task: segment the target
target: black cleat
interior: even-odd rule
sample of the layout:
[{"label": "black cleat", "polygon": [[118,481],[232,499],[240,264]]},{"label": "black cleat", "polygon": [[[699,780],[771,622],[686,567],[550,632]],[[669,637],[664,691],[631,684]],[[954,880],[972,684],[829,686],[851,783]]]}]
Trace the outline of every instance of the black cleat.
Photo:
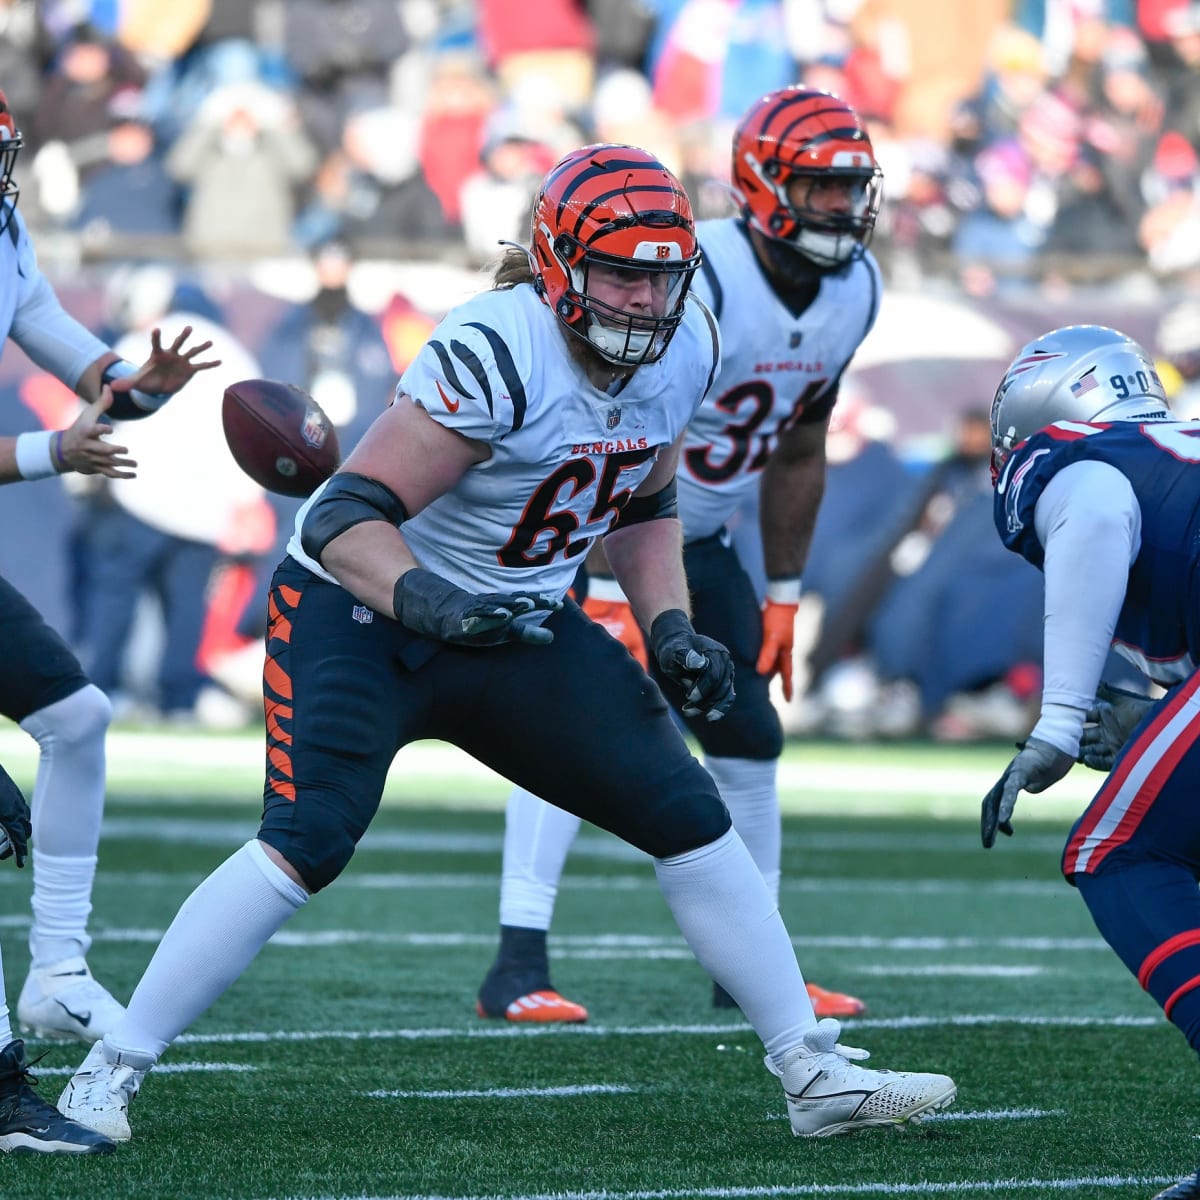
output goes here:
[{"label": "black cleat", "polygon": [[1156,1195],[1152,1200],[1200,1200],[1200,1171],[1197,1172]]},{"label": "black cleat", "polygon": [[112,1152],[116,1144],[107,1137],[63,1116],[58,1109],[40,1097],[34,1090],[38,1080],[29,1072],[23,1041],[15,1040],[0,1051],[0,1153],[86,1154]]},{"label": "black cleat", "polygon": [[554,990],[550,980],[545,931],[502,925],[500,950],[479,990],[475,1011],[481,1017],[531,1023],[583,1023],[589,1018],[586,1008],[562,996]]}]

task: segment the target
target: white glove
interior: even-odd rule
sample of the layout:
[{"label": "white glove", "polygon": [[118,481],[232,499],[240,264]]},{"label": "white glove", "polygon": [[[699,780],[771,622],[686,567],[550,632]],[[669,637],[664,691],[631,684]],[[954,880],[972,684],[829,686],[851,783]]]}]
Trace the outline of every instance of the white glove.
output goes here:
[{"label": "white glove", "polygon": [[1107,772],[1111,770],[1117,757],[1134,729],[1158,701],[1103,683],[1098,688],[1094,707],[1089,711],[1080,741],[1080,761],[1092,769]]},{"label": "white glove", "polygon": [[1032,737],[1023,743],[1018,743],[1019,752],[1012,760],[1000,778],[983,800],[981,808],[981,838],[984,848],[992,848],[998,831],[1012,837],[1011,819],[1019,792],[1040,793],[1059,781],[1069,772],[1075,761],[1072,757],[1051,744]]}]

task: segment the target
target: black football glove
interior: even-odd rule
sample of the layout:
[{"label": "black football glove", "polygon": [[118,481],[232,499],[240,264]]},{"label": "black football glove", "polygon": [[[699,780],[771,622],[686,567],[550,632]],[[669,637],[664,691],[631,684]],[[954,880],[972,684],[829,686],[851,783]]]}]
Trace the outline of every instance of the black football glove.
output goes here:
[{"label": "black football glove", "polygon": [[652,623],[649,636],[651,652],[661,671],[681,688],[684,694],[683,715],[690,717],[702,715],[709,721],[719,720],[734,702],[734,666],[728,650],[721,643],[696,633],[684,611],[672,608],[658,615]]},{"label": "black football glove", "polygon": [[558,611],[562,606],[562,601],[531,593],[498,594],[474,594],[460,588],[438,575],[422,568],[415,568],[400,576],[394,588],[393,605],[396,618],[408,628],[427,637],[454,644],[479,647],[492,646],[512,641],[544,644],[553,641],[553,633],[541,626],[517,623],[517,618],[534,611]]},{"label": "black football glove", "polygon": [[0,861],[14,856],[17,868],[23,867],[28,853],[28,843],[32,833],[31,814],[23,794],[5,770],[0,766]]},{"label": "black football glove", "polygon": [[1080,749],[1080,761],[1090,768],[1106,772],[1112,769],[1117,756],[1123,748],[1133,730],[1158,701],[1103,683],[1097,689],[1094,707],[1087,713],[1087,722],[1081,734]]},{"label": "black football glove", "polygon": [[1074,764],[1075,759],[1048,743],[1032,737],[1018,744],[1019,753],[1013,758],[998,781],[983,800],[981,808],[981,839],[984,848],[992,848],[998,831],[1012,837],[1013,831],[1011,820],[1019,792],[1041,793],[1064,777]]}]

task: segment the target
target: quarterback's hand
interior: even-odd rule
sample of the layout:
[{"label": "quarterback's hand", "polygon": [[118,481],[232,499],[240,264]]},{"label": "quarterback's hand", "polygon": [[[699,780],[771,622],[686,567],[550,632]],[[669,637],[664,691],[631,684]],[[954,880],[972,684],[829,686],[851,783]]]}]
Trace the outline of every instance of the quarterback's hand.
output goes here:
[{"label": "quarterback's hand", "polygon": [[1040,739],[1030,738],[1018,745],[1019,752],[1012,760],[998,781],[983,800],[981,808],[981,839],[984,848],[992,848],[998,831],[1010,837],[1013,832],[1011,820],[1019,792],[1023,790],[1034,794],[1042,792],[1064,777],[1076,761],[1069,755]]},{"label": "quarterback's hand", "polygon": [[649,630],[651,652],[660,670],[684,691],[683,715],[691,717],[702,715],[709,721],[719,720],[733,703],[735,696],[733,683],[734,669],[729,651],[721,643],[696,633],[684,612],[678,608],[659,613]]},{"label": "quarterback's hand", "polygon": [[1080,740],[1080,761],[1090,768],[1106,772],[1111,770],[1118,755],[1127,741],[1131,732],[1158,701],[1103,683],[1098,688],[1094,707],[1088,713]]},{"label": "quarterback's hand", "polygon": [[553,641],[553,633],[543,627],[516,623],[518,618],[534,611],[555,612],[563,606],[561,600],[530,593],[500,594],[474,594],[457,587],[443,577],[422,568],[413,568],[398,578],[394,588],[393,606],[396,619],[413,631],[434,639],[461,645],[484,647],[514,641],[544,644]]},{"label": "quarterback's hand", "polygon": [[113,431],[112,425],[101,418],[111,406],[113,397],[109,386],[105,384],[98,399],[85,407],[72,425],[55,436],[58,440],[56,453],[62,462],[62,469],[85,475],[100,475],[110,478],[135,478],[137,462],[127,457],[128,449],[106,440]]},{"label": "quarterback's hand", "polygon": [[793,655],[795,618],[798,608],[798,603],[781,603],[768,598],[765,602],[762,615],[763,621],[763,633],[761,649],[756,665],[756,671],[762,675],[780,674],[785,700],[791,701],[793,696]]},{"label": "quarterback's hand", "polygon": [[627,601],[602,600],[587,596],[582,605],[583,612],[622,644],[644,669],[648,666],[644,636]]},{"label": "quarterback's hand", "polygon": [[185,349],[186,342],[193,332],[190,325],[184,328],[169,347],[163,348],[160,329],[154,328],[151,335],[151,353],[147,360],[133,373],[113,380],[111,386],[116,393],[135,390],[152,395],[173,395],[184,387],[198,372],[214,368],[220,365],[220,360],[196,361],[198,356],[212,347],[212,341],[206,341]]},{"label": "quarterback's hand", "polygon": [[28,853],[28,843],[32,833],[30,810],[21,791],[5,770],[0,766],[0,861],[14,856],[17,868],[23,867]]}]

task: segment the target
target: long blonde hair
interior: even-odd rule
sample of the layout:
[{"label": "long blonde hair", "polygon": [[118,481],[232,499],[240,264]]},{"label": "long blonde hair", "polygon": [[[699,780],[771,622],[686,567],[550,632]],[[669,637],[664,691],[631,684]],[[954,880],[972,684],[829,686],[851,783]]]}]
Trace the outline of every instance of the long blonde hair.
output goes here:
[{"label": "long blonde hair", "polygon": [[493,290],[509,289],[523,283],[534,283],[535,279],[528,252],[522,247],[509,245],[493,271]]}]

